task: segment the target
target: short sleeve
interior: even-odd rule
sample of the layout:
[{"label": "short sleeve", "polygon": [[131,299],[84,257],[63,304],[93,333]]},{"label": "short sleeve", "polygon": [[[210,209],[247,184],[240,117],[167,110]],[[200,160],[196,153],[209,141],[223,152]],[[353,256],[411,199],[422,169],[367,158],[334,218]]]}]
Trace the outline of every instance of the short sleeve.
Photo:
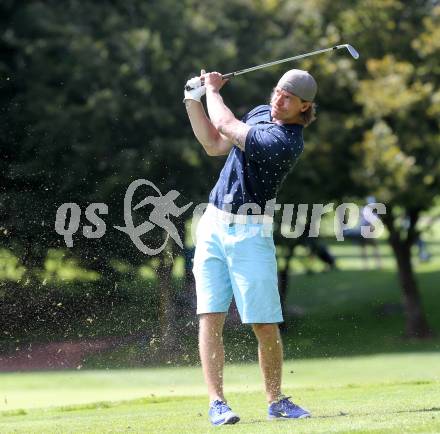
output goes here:
[{"label": "short sleeve", "polygon": [[270,120],[270,110],[268,105],[259,105],[244,115],[241,120],[242,122],[247,123],[254,118],[260,118],[263,116],[269,120]]},{"label": "short sleeve", "polygon": [[292,146],[285,133],[275,126],[271,126],[268,128],[252,127],[247,134],[245,144],[245,152],[247,159],[260,162],[273,163],[291,160],[294,155],[292,151]]}]

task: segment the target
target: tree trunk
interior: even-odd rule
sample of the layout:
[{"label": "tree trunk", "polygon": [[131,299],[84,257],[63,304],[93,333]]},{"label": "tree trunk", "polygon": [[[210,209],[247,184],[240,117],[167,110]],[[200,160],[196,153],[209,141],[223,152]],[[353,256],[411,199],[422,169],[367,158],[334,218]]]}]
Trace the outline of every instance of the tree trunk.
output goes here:
[{"label": "tree trunk", "polygon": [[411,257],[411,246],[406,243],[393,241],[391,244],[397,261],[399,278],[403,293],[403,297],[406,319],[406,337],[411,338],[426,338],[432,335],[431,331],[429,327],[423,309],[419,289],[414,275]]},{"label": "tree trunk", "polygon": [[158,286],[157,288],[159,300],[159,315],[158,319],[160,347],[158,356],[161,361],[168,361],[174,358],[177,347],[177,329],[176,318],[175,295],[174,286],[172,280],[173,261],[172,256],[172,251],[168,244],[159,257],[160,262],[156,270],[158,281]]},{"label": "tree trunk", "polygon": [[406,210],[406,219],[408,223],[406,230],[406,235],[404,238],[395,225],[392,207],[384,217],[384,222],[389,231],[389,242],[393,250],[397,263],[399,279],[402,291],[406,322],[406,328],[405,333],[406,337],[420,339],[432,336],[432,334],[422,307],[421,299],[417,283],[414,274],[411,255],[411,248],[417,237],[416,225],[418,220],[419,214],[419,210]]},{"label": "tree trunk", "polygon": [[184,274],[182,284],[180,290],[178,302],[179,302],[179,315],[189,321],[193,321],[195,319],[196,307],[196,291],[195,280],[192,269],[193,269],[193,262],[195,251],[195,246],[189,247],[185,244],[186,231],[185,222],[183,219],[178,221],[176,225],[185,248],[181,251],[177,251],[176,254],[180,254],[183,258],[184,262]]}]

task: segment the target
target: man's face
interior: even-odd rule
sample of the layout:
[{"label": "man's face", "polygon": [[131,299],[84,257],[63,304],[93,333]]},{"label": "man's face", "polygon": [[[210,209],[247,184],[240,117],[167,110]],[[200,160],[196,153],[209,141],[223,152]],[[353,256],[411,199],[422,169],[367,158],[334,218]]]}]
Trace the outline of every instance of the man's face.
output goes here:
[{"label": "man's face", "polygon": [[271,99],[271,114],[273,119],[285,123],[292,123],[301,122],[301,113],[306,111],[312,103],[303,101],[297,96],[278,87],[275,87]]}]

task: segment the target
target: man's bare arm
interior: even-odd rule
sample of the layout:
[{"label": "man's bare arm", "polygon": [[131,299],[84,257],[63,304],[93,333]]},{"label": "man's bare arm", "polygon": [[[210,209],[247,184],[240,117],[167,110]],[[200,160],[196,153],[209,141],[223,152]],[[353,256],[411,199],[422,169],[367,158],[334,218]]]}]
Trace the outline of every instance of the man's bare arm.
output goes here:
[{"label": "man's bare arm", "polygon": [[220,132],[234,144],[238,146],[243,152],[245,148],[245,143],[247,134],[251,127],[248,125],[236,119],[235,122],[230,122],[222,124],[218,128]]},{"label": "man's bare arm", "polygon": [[208,155],[213,156],[225,155],[228,154],[233,145],[232,141],[227,138],[224,134],[220,133],[207,116],[202,104],[196,101],[186,99],[185,104],[193,131],[197,139],[206,151]]},{"label": "man's bare arm", "polygon": [[215,128],[228,139],[242,150],[244,150],[246,138],[247,134],[251,127],[235,118],[235,117],[228,107],[224,104],[223,100],[218,90],[212,87],[207,87],[206,97],[209,116]]}]

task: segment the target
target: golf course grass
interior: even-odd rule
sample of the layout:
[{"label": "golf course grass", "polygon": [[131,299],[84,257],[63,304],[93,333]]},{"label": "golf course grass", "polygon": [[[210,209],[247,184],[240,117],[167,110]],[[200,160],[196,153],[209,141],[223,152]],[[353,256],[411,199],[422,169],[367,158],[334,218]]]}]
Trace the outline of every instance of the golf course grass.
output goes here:
[{"label": "golf course grass", "polygon": [[40,433],[81,432],[205,433],[220,429],[236,433],[347,433],[440,432],[440,355],[434,352],[327,359],[287,361],[284,370],[284,392],[313,413],[312,419],[292,421],[268,421],[259,370],[257,364],[226,365],[225,379],[229,402],[242,419],[239,424],[220,428],[211,428],[207,419],[207,400],[200,370],[196,367],[158,368],[131,370],[43,372],[35,373],[6,373],[0,375],[0,432]]}]

